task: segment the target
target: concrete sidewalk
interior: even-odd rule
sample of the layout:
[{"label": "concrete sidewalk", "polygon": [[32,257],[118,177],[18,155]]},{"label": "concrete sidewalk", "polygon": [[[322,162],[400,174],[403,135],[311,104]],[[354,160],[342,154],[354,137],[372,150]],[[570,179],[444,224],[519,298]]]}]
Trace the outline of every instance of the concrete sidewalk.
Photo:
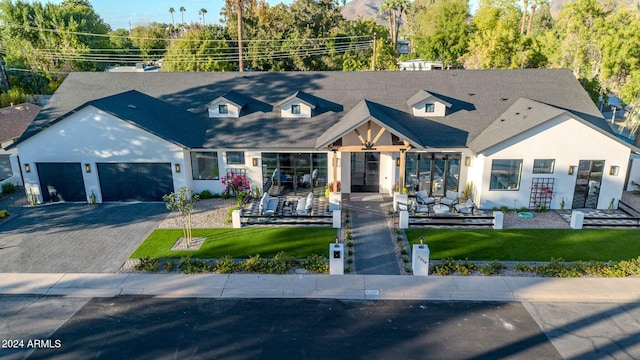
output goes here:
[{"label": "concrete sidewalk", "polygon": [[27,294],[78,297],[109,297],[121,295],[144,295],[173,298],[192,297],[215,298],[325,298],[363,300],[449,300],[494,301],[595,302],[624,303],[640,301],[640,278],[577,278],[565,279],[528,277],[430,276],[426,277],[371,275],[351,275],[339,276],[308,274],[301,275],[217,274],[188,275],[180,274],[89,274],[69,273],[47,274],[0,273],[0,294]]}]

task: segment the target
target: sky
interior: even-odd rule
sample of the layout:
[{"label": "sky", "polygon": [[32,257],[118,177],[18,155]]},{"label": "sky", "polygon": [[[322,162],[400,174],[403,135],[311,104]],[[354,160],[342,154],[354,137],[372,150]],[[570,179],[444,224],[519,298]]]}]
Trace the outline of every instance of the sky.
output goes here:
[{"label": "sky", "polygon": [[[174,22],[178,23],[182,21],[183,14],[185,23],[196,22],[202,22],[198,13],[200,9],[204,8],[208,11],[205,15],[205,20],[207,24],[219,24],[219,14],[221,9],[224,4],[224,0],[111,0],[90,0],[94,9],[113,30],[121,28],[128,29],[137,24],[154,22],[167,23],[172,23],[171,15],[168,10],[171,6],[175,9],[174,18]],[[271,6],[283,2],[286,4],[290,4],[292,0],[269,0],[267,1]],[[58,4],[64,0],[39,0],[43,3],[49,2]],[[471,0],[471,9],[476,8],[478,0]],[[179,11],[182,5],[186,10],[182,15]]]}]

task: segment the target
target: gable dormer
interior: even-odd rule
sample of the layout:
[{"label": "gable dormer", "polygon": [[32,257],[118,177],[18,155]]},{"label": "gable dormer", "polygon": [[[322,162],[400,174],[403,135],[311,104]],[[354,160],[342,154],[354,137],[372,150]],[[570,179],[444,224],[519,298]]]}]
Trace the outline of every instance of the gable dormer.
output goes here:
[{"label": "gable dormer", "polygon": [[233,91],[230,91],[214,100],[207,105],[209,118],[238,118],[242,109],[247,103],[248,99],[242,95]]},{"label": "gable dormer", "polygon": [[311,118],[313,112],[317,106],[317,99],[313,96],[300,91],[299,91],[294,94],[279,102],[276,106],[281,109],[281,116],[284,118]]},{"label": "gable dormer", "polygon": [[412,109],[414,117],[442,117],[446,115],[447,109],[453,106],[448,102],[443,100],[424,90],[421,90],[410,98],[407,103]]}]

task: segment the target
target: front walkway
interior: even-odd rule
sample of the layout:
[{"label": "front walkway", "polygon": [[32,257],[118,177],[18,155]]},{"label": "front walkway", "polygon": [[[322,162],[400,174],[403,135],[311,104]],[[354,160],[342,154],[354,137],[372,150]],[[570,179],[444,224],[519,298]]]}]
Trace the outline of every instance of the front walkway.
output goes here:
[{"label": "front walkway", "polygon": [[391,236],[393,229],[390,229],[385,214],[392,207],[392,199],[384,198],[382,194],[366,193],[343,194],[343,206],[349,208],[352,215],[352,233],[355,246],[355,269],[358,274],[369,275],[399,275],[400,271]]}]

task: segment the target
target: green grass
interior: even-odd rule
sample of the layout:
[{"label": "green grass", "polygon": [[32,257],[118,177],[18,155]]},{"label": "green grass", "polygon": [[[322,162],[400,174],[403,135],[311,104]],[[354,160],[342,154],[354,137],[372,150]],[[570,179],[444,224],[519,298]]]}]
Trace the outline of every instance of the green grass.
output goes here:
[{"label": "green grass", "polygon": [[434,259],[454,259],[514,261],[548,261],[552,258],[561,258],[567,261],[614,261],[634,259],[640,255],[640,231],[636,230],[600,229],[585,229],[581,230],[561,229],[510,229],[504,230],[476,229],[407,229],[406,232],[411,245],[419,243],[419,238],[423,236],[430,251],[430,257]]},{"label": "green grass", "polygon": [[280,251],[297,258],[305,258],[312,254],[326,254],[328,250],[328,245],[334,241],[336,234],[336,230],[331,228],[252,228],[230,229],[216,228],[212,229],[193,229],[193,238],[205,236],[206,240],[199,251],[174,251],[170,250],[173,245],[183,234],[181,229],[157,229],[150,235],[130,257],[135,258],[140,258],[148,256],[152,258],[178,258],[188,256],[195,258],[219,258],[228,255],[234,258],[247,258],[253,255],[259,254],[264,258],[271,258]]}]

